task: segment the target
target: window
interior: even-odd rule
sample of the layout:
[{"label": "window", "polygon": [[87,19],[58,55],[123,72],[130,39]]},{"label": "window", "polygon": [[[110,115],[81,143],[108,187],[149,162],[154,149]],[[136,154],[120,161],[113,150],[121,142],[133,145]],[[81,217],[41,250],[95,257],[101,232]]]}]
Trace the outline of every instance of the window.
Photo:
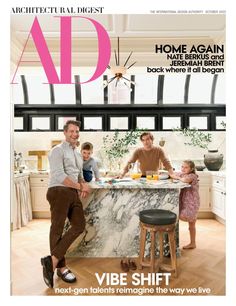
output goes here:
[{"label": "window", "polygon": [[47,83],[47,81],[46,77],[39,76],[27,75],[25,78],[27,86],[29,104],[49,104],[51,103],[50,92],[50,88],[49,84],[45,84]]},{"label": "window", "polygon": [[23,121],[23,117],[14,117],[14,130],[23,130],[24,128]]},{"label": "window", "polygon": [[54,89],[55,104],[74,104],[76,103],[75,90],[75,85],[73,84],[55,84],[53,85]]},{"label": "window", "polygon": [[50,117],[44,116],[38,117],[34,116],[34,118],[32,115],[31,120],[32,120],[31,123],[31,130],[50,130]]},{"label": "window", "polygon": [[94,115],[94,117],[84,116],[83,119],[83,129],[86,130],[102,130],[102,117],[100,116],[95,117]]},{"label": "window", "polygon": [[216,116],[216,130],[225,130],[226,124],[226,117],[224,116]]},{"label": "window", "polygon": [[135,76],[135,104],[156,104],[157,102],[158,79],[158,75],[144,74],[139,74]]},{"label": "window", "polygon": [[129,126],[129,118],[127,117],[110,117],[110,130],[128,130]]},{"label": "window", "polygon": [[207,130],[208,128],[208,117],[206,116],[190,116],[189,119],[189,128],[192,129],[194,128],[202,130]]},{"label": "window", "polygon": [[76,117],[59,117],[58,115],[57,120],[57,130],[63,130],[63,128],[65,124],[68,120],[76,120]]},{"label": "window", "polygon": [[[225,117],[224,76],[223,74],[215,75],[202,73],[162,75],[147,74],[143,73],[129,76],[135,85],[131,84],[127,81],[125,85],[123,80],[118,82],[116,87],[116,79],[104,89],[103,80],[109,80],[111,76],[103,76],[92,82],[80,85],[76,84],[41,84],[45,81],[43,77],[29,76],[19,76],[17,80],[20,84],[12,85],[12,97],[14,104],[14,116],[25,118],[16,120],[15,124],[21,131],[42,130],[57,131],[63,129],[64,122],[68,119],[77,119],[82,121],[81,130],[90,131],[128,130],[138,128],[157,131],[168,130],[175,128],[195,127],[202,130],[223,130],[218,117]],[[91,76],[85,69],[83,75],[73,77],[75,81],[84,82]],[[36,117],[40,119],[31,119]]]},{"label": "window", "polygon": [[184,99],[185,85],[186,75],[184,74],[166,74],[164,79],[163,98],[163,104],[176,104],[180,103],[182,104],[184,103]]},{"label": "window", "polygon": [[163,130],[172,130],[174,128],[181,128],[181,117],[175,117],[163,116],[162,121],[162,126]]},{"label": "window", "polygon": [[[182,104],[186,103],[193,104],[225,104],[225,74],[222,73],[217,75],[206,73],[193,73],[189,75],[181,73],[160,75],[144,73],[138,73],[132,76],[126,75],[127,80],[133,79],[135,85],[131,86],[129,81],[121,78],[117,83],[117,79],[114,80],[104,89],[103,79],[110,80],[113,75],[104,75],[93,81],[83,84],[56,84],[52,85],[48,84],[45,76],[37,75],[26,75],[16,76],[15,82],[18,84],[12,84],[12,99],[14,104],[50,104],[54,93],[54,104],[76,104],[76,99],[84,105],[91,104],[137,104],[157,104],[157,100],[163,104]],[[80,82],[86,82],[91,76],[91,74],[76,75],[76,82],[78,77]],[[51,93],[51,86],[53,89]]]},{"label": "window", "polygon": [[206,104],[210,104],[211,102],[211,92],[212,88],[213,76],[212,74],[204,73],[197,73],[191,75],[189,86],[188,101],[189,104],[194,103]]},{"label": "window", "polygon": [[16,81],[14,82],[18,84],[13,84],[11,85],[12,91],[12,98],[13,104],[24,104],[24,98],[22,82],[21,76],[16,76],[15,80]]},{"label": "window", "polygon": [[142,129],[155,130],[155,117],[136,117],[136,127],[140,129]]},{"label": "window", "polygon": [[[104,104],[103,82],[103,77],[99,77],[99,78],[91,82],[79,85],[81,86],[81,98],[82,104]],[[91,75],[82,75],[80,79],[81,82],[88,80],[90,77],[91,79]]]},{"label": "window", "polygon": [[217,79],[215,93],[215,104],[225,104],[225,75],[223,74],[219,74]]}]

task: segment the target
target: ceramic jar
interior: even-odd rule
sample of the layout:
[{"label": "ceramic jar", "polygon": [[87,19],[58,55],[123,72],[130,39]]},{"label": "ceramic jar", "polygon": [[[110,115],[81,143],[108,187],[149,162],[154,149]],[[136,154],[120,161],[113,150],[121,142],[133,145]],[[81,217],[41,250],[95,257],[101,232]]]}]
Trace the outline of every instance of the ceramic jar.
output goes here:
[{"label": "ceramic jar", "polygon": [[221,167],[223,163],[223,154],[221,154],[217,151],[219,150],[208,150],[208,153],[204,155],[204,163],[206,166],[208,170],[214,171],[218,171]]}]

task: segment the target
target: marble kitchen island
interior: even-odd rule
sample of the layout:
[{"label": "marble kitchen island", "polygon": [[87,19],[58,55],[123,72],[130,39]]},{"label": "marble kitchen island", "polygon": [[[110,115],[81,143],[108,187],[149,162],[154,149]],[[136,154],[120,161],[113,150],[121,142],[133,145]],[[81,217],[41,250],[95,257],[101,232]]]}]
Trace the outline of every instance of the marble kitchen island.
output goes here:
[{"label": "marble kitchen island", "polygon": [[[139,223],[139,213],[141,210],[154,208],[170,210],[178,215],[179,209],[179,195],[180,189],[188,187],[190,185],[180,182],[173,182],[170,180],[162,180],[150,182],[145,179],[135,180],[124,179],[122,180],[115,180],[96,182],[90,183],[92,191],[88,198],[82,200],[85,212],[86,222],[86,229],[84,233],[78,237],[70,247],[66,255],[68,257],[134,257],[138,256],[139,250],[139,236],[140,232]],[[178,223],[176,229],[176,246],[177,255],[180,255],[179,248]],[[164,254],[168,256],[168,241],[165,241]],[[148,250],[149,245],[147,242],[146,246]],[[68,228],[69,224],[68,222],[65,228]]]}]

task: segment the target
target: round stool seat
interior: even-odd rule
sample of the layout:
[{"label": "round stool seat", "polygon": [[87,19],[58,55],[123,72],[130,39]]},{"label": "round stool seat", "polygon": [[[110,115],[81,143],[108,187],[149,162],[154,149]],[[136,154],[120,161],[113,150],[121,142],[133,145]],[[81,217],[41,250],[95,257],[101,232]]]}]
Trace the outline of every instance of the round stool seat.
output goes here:
[{"label": "round stool seat", "polygon": [[173,224],[176,222],[176,218],[177,218],[176,214],[170,211],[159,209],[147,209],[149,210],[144,210],[139,213],[139,217],[141,222],[148,224],[155,225],[164,225]]}]

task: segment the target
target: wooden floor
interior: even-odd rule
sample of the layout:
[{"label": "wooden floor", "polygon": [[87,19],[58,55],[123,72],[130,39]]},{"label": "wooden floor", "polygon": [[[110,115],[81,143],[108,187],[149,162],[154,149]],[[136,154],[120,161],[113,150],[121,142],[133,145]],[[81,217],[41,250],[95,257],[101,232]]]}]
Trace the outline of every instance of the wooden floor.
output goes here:
[{"label": "wooden floor", "polygon": [[[142,295],[225,295],[225,226],[214,220],[202,219],[197,221],[197,248],[193,250],[181,250],[181,256],[178,260],[178,278],[170,278],[170,285],[165,285],[164,281],[152,286],[144,285],[139,286],[132,284],[132,274],[144,272],[146,277],[150,269],[146,268],[127,273],[128,284],[125,286],[109,286],[105,284],[99,285],[95,276],[96,271],[100,276],[104,272],[121,273],[120,264],[120,258],[69,258],[67,261],[68,265],[78,277],[77,282],[71,285],[66,283],[54,276],[55,282],[54,289],[47,288],[42,277],[42,269],[40,265],[40,257],[48,255],[49,249],[48,236],[50,221],[45,219],[43,220],[34,220],[25,227],[12,232],[11,247],[11,263],[12,295],[97,295],[121,295],[120,291],[128,289],[132,293],[126,292],[124,295],[139,295],[142,291],[146,290]],[[187,223],[180,222],[180,246],[187,244],[189,240]],[[118,287],[122,288],[118,293]]]}]

